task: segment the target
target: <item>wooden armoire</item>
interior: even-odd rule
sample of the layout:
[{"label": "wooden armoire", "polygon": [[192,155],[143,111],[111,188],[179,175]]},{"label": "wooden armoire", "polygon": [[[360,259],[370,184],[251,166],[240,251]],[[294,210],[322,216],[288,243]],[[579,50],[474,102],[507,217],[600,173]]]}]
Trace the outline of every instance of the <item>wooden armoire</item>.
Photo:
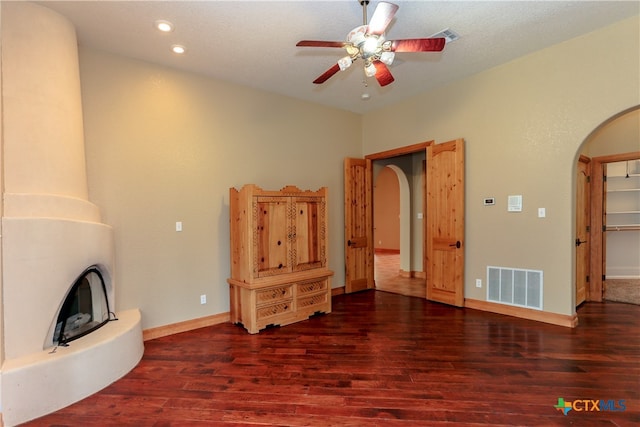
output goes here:
[{"label": "wooden armoire", "polygon": [[230,300],[231,322],[242,325],[251,333],[256,333],[270,325],[285,325],[306,319],[317,313],[329,313],[331,309],[331,286],[330,279],[333,274],[327,267],[328,230],[327,211],[327,188],[322,188],[317,191],[301,190],[294,186],[288,186],[278,191],[267,191],[249,183],[239,190],[230,187],[230,237],[231,255]]}]

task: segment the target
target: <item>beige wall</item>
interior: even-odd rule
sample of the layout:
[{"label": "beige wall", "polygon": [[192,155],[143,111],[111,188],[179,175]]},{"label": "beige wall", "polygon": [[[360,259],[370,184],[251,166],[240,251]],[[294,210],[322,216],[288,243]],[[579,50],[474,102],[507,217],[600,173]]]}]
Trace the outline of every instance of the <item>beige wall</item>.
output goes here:
[{"label": "beige wall", "polygon": [[[637,16],[597,31],[548,48],[445,87],[364,116],[363,141],[365,153],[372,153],[431,139],[442,142],[461,137],[466,140],[466,208],[465,297],[486,300],[486,288],[475,288],[475,278],[485,279],[487,265],[544,270],[544,310],[567,315],[574,313],[574,213],[575,197],[574,170],[579,147],[594,129],[613,116],[640,103],[640,24]],[[506,207],[507,195],[523,194],[523,213],[508,213]],[[484,207],[481,199],[489,196],[496,198],[496,206]],[[537,218],[538,207],[546,207],[547,218]],[[388,125],[383,127],[376,126],[383,118]]]},{"label": "beige wall", "polygon": [[[116,303],[118,310],[140,307],[143,317],[143,329],[155,327],[229,311],[229,241],[228,189],[253,182],[266,189],[279,189],[290,183],[304,189],[329,188],[329,268],[335,270],[333,286],[344,286],[343,247],[343,157],[361,155],[361,119],[358,115],[315,105],[88,49],[80,49],[80,61],[90,199],[100,207],[104,221],[114,227],[116,244]],[[183,222],[183,232],[175,232],[176,221]],[[200,294],[207,294],[207,305],[200,305]]]},{"label": "beige wall", "polygon": [[640,151],[640,107],[629,111],[627,111],[596,129],[589,137],[582,147],[581,153],[590,157],[595,157]]},{"label": "beige wall", "polygon": [[374,186],[374,247],[377,249],[400,250],[400,195],[398,178],[395,172],[388,167],[384,167],[380,172],[375,179]]},{"label": "beige wall", "polygon": [[[342,236],[342,157],[359,156],[431,139],[441,142],[463,136],[467,142],[466,297],[485,300],[485,289],[475,289],[475,278],[485,278],[487,265],[542,269],[545,275],[545,310],[565,314],[573,313],[573,169],[577,150],[591,131],[610,117],[638,103],[638,18],[634,18],[522,58],[452,85],[362,117],[355,115],[81,48],[80,59],[90,200],[100,207],[105,222],[115,227],[116,244],[117,309],[142,308],[144,329],[228,311],[228,187],[252,183],[275,189],[291,183],[305,188],[330,187],[330,267],[336,271],[334,286],[344,285]],[[524,213],[506,213],[506,199],[509,194],[524,194]],[[482,207],[482,197],[496,196],[497,206]],[[535,217],[538,206],[548,209],[545,220]],[[391,124],[382,128],[369,125],[382,119]],[[183,221],[184,232],[175,233],[175,221]],[[208,294],[208,305],[199,305],[200,294]],[[624,41],[612,45],[608,40]]]}]

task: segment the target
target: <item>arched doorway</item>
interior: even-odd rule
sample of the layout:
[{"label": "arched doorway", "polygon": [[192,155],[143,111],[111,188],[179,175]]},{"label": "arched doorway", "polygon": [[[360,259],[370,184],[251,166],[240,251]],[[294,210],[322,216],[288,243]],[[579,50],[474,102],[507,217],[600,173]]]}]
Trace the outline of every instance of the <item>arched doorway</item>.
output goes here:
[{"label": "arched doorway", "polygon": [[401,166],[403,159],[396,159],[397,165],[390,159],[377,165],[374,169],[373,211],[374,233],[374,255],[376,288],[402,294],[424,298],[426,294],[425,278],[416,273],[412,267],[412,219],[411,206],[412,192],[409,179]]},{"label": "arched doorway", "polygon": [[374,248],[383,251],[396,252],[400,254],[398,269],[407,273],[411,270],[410,261],[410,236],[411,232],[410,217],[410,190],[407,177],[400,167],[392,164],[385,166],[377,175],[374,181]]},{"label": "arched doorway", "polygon": [[[579,281],[587,282],[585,300],[592,301],[612,300],[637,303],[640,299],[640,261],[633,253],[640,245],[640,175],[636,173],[634,160],[640,159],[640,107],[635,107],[610,118],[595,129],[580,147],[578,164],[576,200],[576,305],[582,303]],[[589,176],[586,184],[580,184],[580,167],[587,159]],[[582,212],[588,216],[587,233],[583,233],[580,217]],[[586,260],[581,254],[584,249],[583,242],[587,242],[588,251]],[[631,163],[633,168],[630,174],[623,172]],[[580,197],[588,190],[588,198]],[[609,296],[605,295],[609,285]],[[581,274],[587,274],[585,281]],[[580,206],[586,202],[589,206]]]}]

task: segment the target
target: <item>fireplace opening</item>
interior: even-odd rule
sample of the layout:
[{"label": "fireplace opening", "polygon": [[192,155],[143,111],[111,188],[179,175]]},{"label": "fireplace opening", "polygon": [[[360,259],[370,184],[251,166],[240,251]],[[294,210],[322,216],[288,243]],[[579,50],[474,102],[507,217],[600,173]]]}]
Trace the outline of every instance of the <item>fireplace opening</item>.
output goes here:
[{"label": "fireplace opening", "polygon": [[97,267],[93,266],[84,271],[74,283],[66,297],[63,303],[57,319],[53,339],[54,345],[65,345],[69,342],[88,334],[106,324],[110,319],[110,312],[104,279]]}]

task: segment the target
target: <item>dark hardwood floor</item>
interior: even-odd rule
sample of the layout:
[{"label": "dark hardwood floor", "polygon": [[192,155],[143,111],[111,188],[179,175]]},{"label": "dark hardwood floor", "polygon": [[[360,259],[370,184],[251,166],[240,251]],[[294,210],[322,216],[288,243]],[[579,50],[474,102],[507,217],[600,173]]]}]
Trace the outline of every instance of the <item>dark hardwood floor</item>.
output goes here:
[{"label": "dark hardwood floor", "polygon": [[[580,326],[572,329],[467,309],[456,308],[377,290],[333,297],[333,313],[281,328],[271,328],[253,336],[237,325],[223,324],[148,341],[143,359],[131,373],[93,396],[26,425],[37,426],[159,426],[262,425],[308,426],[463,426],[467,425],[582,426],[628,426],[640,424],[640,306],[609,302],[584,304],[579,310]],[[554,407],[562,397],[566,403],[584,400],[616,401],[616,409],[623,399],[626,411],[605,411],[577,411],[585,406],[580,403],[565,416]],[[69,378],[69,387],[83,378],[80,372],[77,378]]]}]

